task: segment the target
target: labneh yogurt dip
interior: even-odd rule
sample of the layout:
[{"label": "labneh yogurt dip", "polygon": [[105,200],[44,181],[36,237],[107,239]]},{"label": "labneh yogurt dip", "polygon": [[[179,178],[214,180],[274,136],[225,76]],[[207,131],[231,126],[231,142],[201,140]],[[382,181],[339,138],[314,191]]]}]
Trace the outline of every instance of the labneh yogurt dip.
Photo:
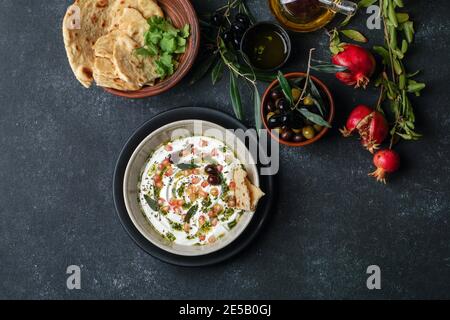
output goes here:
[{"label": "labneh yogurt dip", "polygon": [[245,211],[236,208],[236,201],[235,192],[236,184],[233,180],[233,172],[238,169],[246,169],[233,150],[217,139],[203,136],[192,136],[173,140],[158,147],[149,157],[142,171],[141,178],[138,184],[138,201],[142,211],[152,227],[162,236],[173,243],[185,246],[200,246],[214,243],[231,231],[239,222]]}]

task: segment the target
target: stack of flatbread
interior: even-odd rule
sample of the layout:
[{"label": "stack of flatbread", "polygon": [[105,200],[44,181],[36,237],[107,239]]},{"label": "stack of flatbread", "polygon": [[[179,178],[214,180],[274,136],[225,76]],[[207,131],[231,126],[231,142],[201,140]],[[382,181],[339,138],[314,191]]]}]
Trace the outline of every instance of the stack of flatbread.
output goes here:
[{"label": "stack of flatbread", "polygon": [[244,169],[240,168],[233,171],[233,179],[236,184],[235,192],[236,202],[236,208],[247,211],[255,211],[257,206],[258,201],[265,195],[261,190],[250,182],[247,176],[247,173]]},{"label": "stack of flatbread", "polygon": [[91,86],[94,80],[99,86],[126,91],[132,91],[140,89],[145,85],[152,85],[159,76],[155,70],[154,62],[152,57],[137,56],[134,51],[143,46],[145,33],[148,29],[147,19],[153,16],[163,16],[163,12],[154,0],[76,0],[74,4],[68,8],[63,24],[63,32],[65,47],[70,64],[75,75],[82,85],[87,88]]}]

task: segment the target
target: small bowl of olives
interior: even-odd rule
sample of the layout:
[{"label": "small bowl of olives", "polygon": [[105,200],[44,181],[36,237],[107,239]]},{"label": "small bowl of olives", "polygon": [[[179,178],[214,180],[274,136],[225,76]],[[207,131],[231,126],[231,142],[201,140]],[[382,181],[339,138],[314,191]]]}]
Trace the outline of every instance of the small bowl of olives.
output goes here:
[{"label": "small bowl of olives", "polygon": [[[264,126],[268,131],[273,139],[282,144],[294,147],[299,147],[309,145],[321,139],[328,131],[334,118],[335,110],[334,101],[330,91],[324,83],[314,76],[308,76],[306,73],[297,72],[284,75],[280,73],[279,78],[270,84],[263,96],[261,106],[261,114]],[[280,84],[280,74],[283,78]]]}]

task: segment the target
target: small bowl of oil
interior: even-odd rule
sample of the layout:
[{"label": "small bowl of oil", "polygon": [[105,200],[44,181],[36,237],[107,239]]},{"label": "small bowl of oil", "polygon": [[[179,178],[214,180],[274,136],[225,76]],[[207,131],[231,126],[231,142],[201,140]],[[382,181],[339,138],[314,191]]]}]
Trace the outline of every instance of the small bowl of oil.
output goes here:
[{"label": "small bowl of oil", "polygon": [[287,32],[278,24],[270,22],[261,22],[254,25],[247,30],[242,38],[241,47],[241,51],[247,63],[251,65],[254,69],[262,71],[273,71],[282,67],[288,60],[291,54],[291,41]]}]

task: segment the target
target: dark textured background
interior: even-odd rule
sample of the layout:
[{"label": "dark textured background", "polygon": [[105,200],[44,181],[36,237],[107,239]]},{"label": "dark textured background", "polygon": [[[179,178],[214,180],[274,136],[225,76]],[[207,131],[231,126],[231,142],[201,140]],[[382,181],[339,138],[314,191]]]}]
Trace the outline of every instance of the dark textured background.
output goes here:
[{"label": "dark textured background", "polygon": [[[71,73],[64,50],[61,32],[62,17],[70,1],[1,0],[0,9],[0,298],[271,298],[450,298],[450,240],[449,223],[450,189],[449,76],[448,56],[450,32],[449,3],[442,1],[406,1],[413,18],[418,22],[416,44],[407,59],[411,70],[424,69],[420,78],[429,84],[423,97],[415,100],[419,127],[425,136],[420,142],[400,144],[398,148],[403,158],[403,168],[385,187],[366,177],[372,168],[370,155],[362,150],[356,139],[342,140],[336,129],[318,144],[304,149],[282,148],[279,205],[267,228],[247,250],[230,261],[214,267],[195,269],[178,268],[157,261],[137,247],[122,228],[114,210],[111,192],[113,168],[121,147],[136,127],[156,114],[179,105],[206,106],[231,112],[225,81],[213,89],[208,78],[192,89],[185,81],[168,93],[155,98],[133,101],[114,97],[97,88],[85,91]],[[321,76],[334,92],[337,103],[336,128],[342,126],[346,115],[358,103],[374,104],[378,95],[375,90],[355,91],[340,84],[330,76]],[[322,32],[292,36],[296,52],[286,70],[304,70],[308,48],[317,47],[317,58],[326,58],[327,36]],[[82,291],[66,290],[66,267],[71,264],[82,265]],[[382,268],[382,291],[369,291],[366,287],[366,268],[373,263]],[[265,1],[253,0],[248,3],[260,19],[272,19]],[[371,45],[382,40],[380,32],[366,30],[364,13],[353,24],[371,38]],[[205,12],[224,2],[195,0],[195,5],[199,12]],[[251,103],[247,104],[248,123],[252,123]]]}]

